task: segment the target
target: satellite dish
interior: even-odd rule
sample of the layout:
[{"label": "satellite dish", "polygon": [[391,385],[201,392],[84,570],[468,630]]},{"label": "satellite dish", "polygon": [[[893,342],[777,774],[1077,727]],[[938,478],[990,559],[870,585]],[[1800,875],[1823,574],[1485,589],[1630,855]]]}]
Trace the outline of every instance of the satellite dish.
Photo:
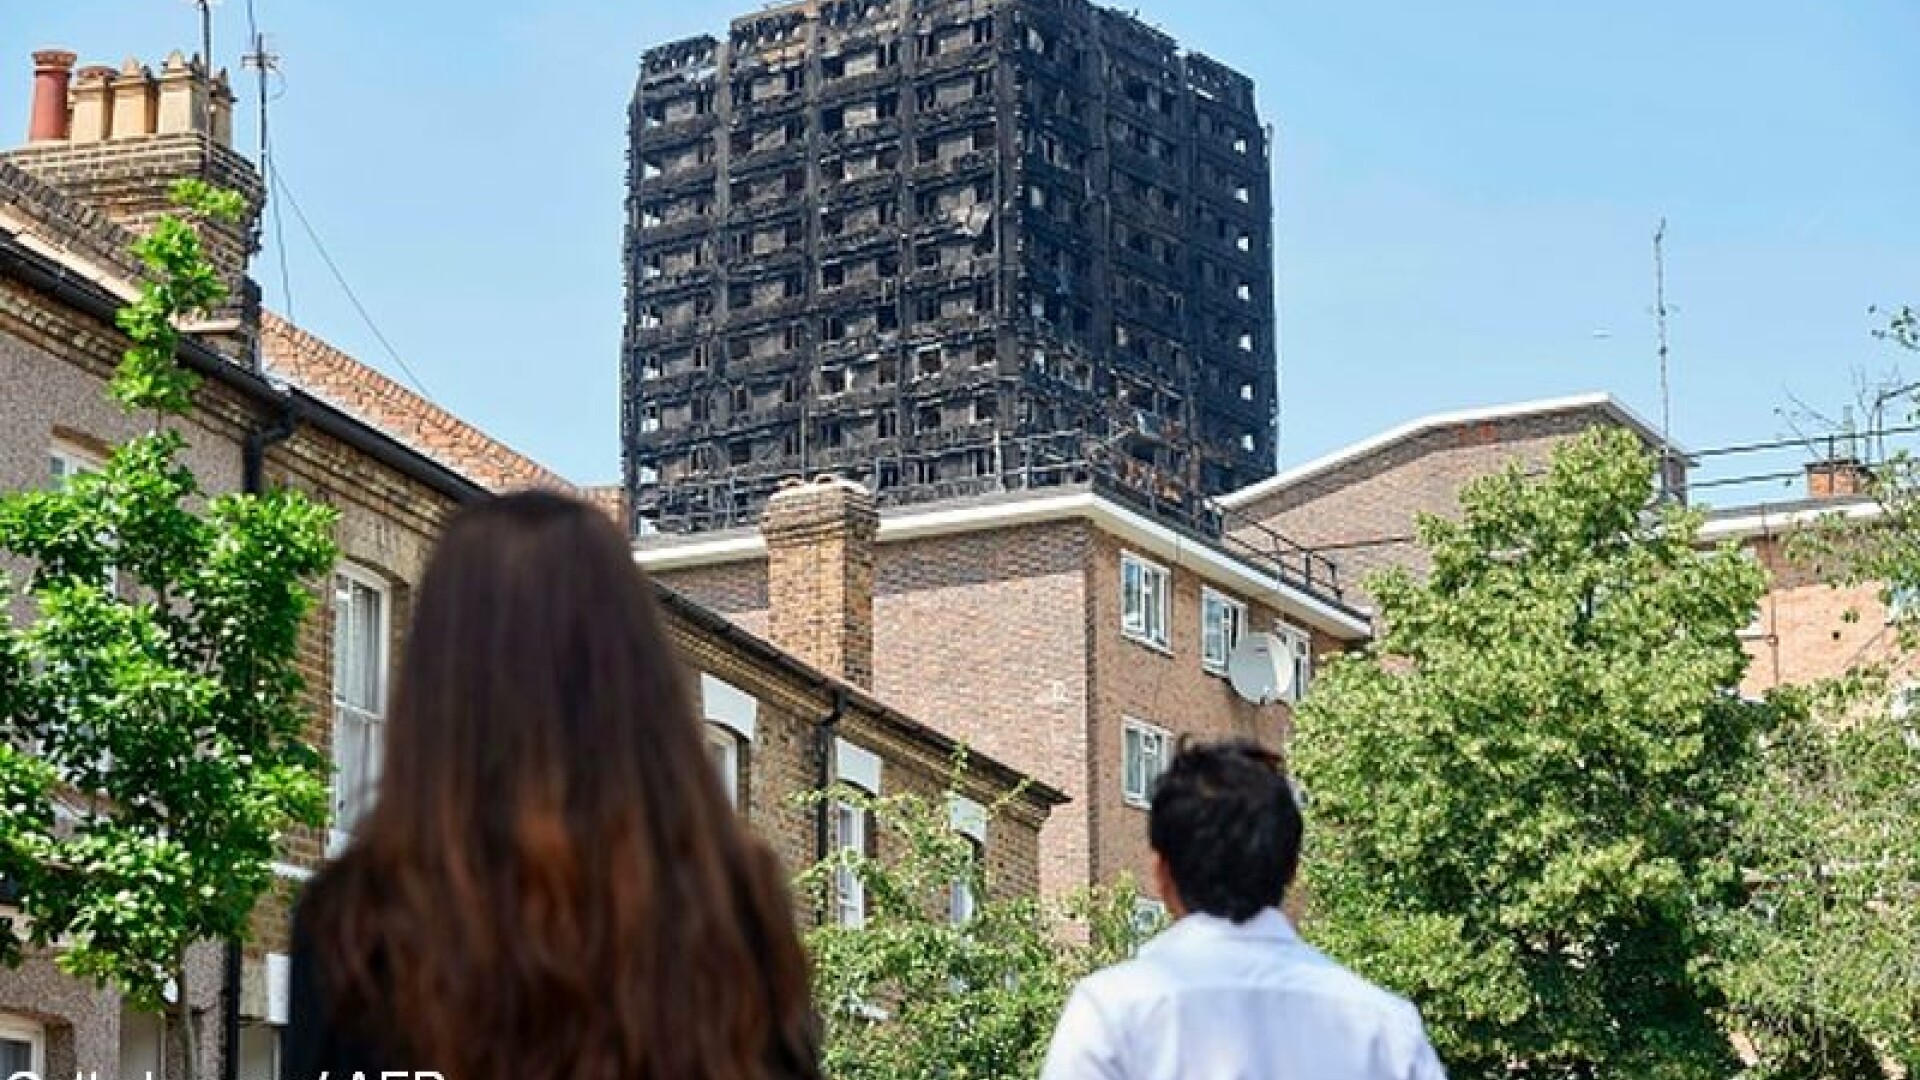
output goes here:
[{"label": "satellite dish", "polygon": [[1229,657],[1228,674],[1231,686],[1240,697],[1256,705],[1268,705],[1279,701],[1294,689],[1294,665],[1290,649],[1274,635],[1269,633],[1257,633],[1245,636]]}]

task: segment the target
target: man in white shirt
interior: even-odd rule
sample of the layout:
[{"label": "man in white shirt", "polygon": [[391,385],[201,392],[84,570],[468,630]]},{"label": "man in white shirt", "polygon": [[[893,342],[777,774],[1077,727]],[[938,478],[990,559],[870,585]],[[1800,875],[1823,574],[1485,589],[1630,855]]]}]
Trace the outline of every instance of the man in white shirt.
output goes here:
[{"label": "man in white shirt", "polygon": [[1299,938],[1279,907],[1298,865],[1304,823],[1278,758],[1248,741],[1183,747],[1155,788],[1148,825],[1157,886],[1176,922],[1131,960],[1097,973],[1076,987],[1054,1037],[1041,1080],[1445,1080],[1415,1007],[1339,966]]}]

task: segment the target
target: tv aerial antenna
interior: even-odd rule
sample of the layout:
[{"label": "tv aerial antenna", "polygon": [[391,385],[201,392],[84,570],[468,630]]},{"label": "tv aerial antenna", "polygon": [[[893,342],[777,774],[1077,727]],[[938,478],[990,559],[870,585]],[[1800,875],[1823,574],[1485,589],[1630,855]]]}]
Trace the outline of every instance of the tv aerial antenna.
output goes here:
[{"label": "tv aerial antenna", "polygon": [[1655,316],[1661,405],[1660,446],[1661,488],[1663,495],[1671,495],[1674,487],[1672,437],[1669,316],[1674,310],[1667,305],[1665,294],[1665,241],[1667,229],[1666,217],[1661,216],[1652,238],[1654,269],[1655,303],[1651,313]]},{"label": "tv aerial antenna", "polygon": [[253,0],[248,0],[247,6],[249,26],[249,50],[242,58],[243,68],[256,72],[258,119],[258,153],[263,174],[269,170],[270,143],[268,133],[269,79],[281,71],[281,55],[271,49],[269,39],[259,30],[255,17]]},{"label": "tv aerial antenna", "polygon": [[[213,127],[213,89],[214,69],[212,43],[213,8],[219,0],[184,0],[197,9],[200,17],[201,43],[200,55],[204,77],[207,81],[207,91],[202,98],[201,126],[211,150]],[[201,180],[208,182],[212,181],[213,155],[209,152],[201,157]]]}]

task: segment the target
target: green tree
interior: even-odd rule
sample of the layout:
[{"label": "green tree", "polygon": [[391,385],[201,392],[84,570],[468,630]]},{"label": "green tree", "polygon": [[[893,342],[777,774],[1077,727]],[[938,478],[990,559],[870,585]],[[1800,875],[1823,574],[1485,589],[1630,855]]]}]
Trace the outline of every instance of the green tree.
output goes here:
[{"label": "green tree", "polygon": [[[12,616],[0,625],[0,872],[17,888],[23,918],[0,935],[6,960],[17,963],[25,946],[54,950],[63,971],[117,987],[140,1007],[155,1011],[174,998],[176,1032],[190,1077],[198,1058],[185,959],[194,942],[243,936],[255,903],[272,881],[271,866],[281,832],[293,823],[321,824],[326,810],[324,761],[301,739],[306,722],[295,658],[299,628],[315,600],[308,583],[332,564],[331,512],[292,491],[205,497],[180,456],[186,441],[169,425],[192,407],[197,379],[176,361],[180,321],[220,305],[227,291],[205,256],[194,219],[232,219],[240,209],[237,195],[185,181],[173,193],[189,217],[167,216],[133,247],[150,274],[139,296],[117,318],[131,342],[109,392],[130,414],[152,417],[150,431],[117,447],[101,472],[73,477],[55,489],[0,496],[0,548],[27,570]],[[7,580],[0,578],[0,609],[9,605]]]},{"label": "green tree", "polygon": [[1747,661],[1738,638],[1765,586],[1759,567],[1732,550],[1700,551],[1697,516],[1673,505],[1653,506],[1655,463],[1630,434],[1610,429],[1562,444],[1540,477],[1514,467],[1466,486],[1458,521],[1425,517],[1417,530],[1433,566],[1424,581],[1398,570],[1373,581],[1385,632],[1371,652],[1335,662],[1303,708],[1290,758],[1309,795],[1307,932],[1329,952],[1417,1002],[1456,1077],[1721,1078],[1734,1071],[1729,1044],[1716,1025],[1717,995],[1695,970],[1704,946],[1702,908],[1736,891],[1740,877],[1728,853],[1735,799],[1770,711],[1735,694]]},{"label": "green tree", "polygon": [[[1085,891],[1067,903],[1051,904],[1032,898],[998,898],[968,839],[953,830],[947,806],[912,794],[879,797],[844,788],[826,797],[869,813],[889,851],[885,862],[845,850],[804,874],[801,888],[831,913],[835,879],[844,869],[864,881],[868,910],[864,926],[847,928],[831,921],[809,932],[807,943],[815,966],[815,997],[827,1018],[827,1074],[839,1080],[1015,1080],[1037,1076],[1053,1030],[1075,981],[1132,953],[1147,930],[1135,919],[1135,891],[1129,885]],[[950,902],[957,882],[978,899],[969,918],[957,919]]]},{"label": "green tree", "polygon": [[1759,1058],[1756,1076],[1784,1080],[1880,1080],[1897,1061],[1909,1076],[1920,1075],[1920,725],[1903,709],[1889,708],[1886,679],[1870,668],[1783,697],[1797,706],[1766,745],[1763,765],[1748,788],[1735,853],[1748,869],[1752,893],[1720,919],[1713,975],[1728,997],[1734,1021]]},{"label": "green tree", "polygon": [[[1760,1056],[1759,1075],[1800,1080],[1880,1078],[1894,1062],[1920,1076],[1920,708],[1899,681],[1920,648],[1920,572],[1920,463],[1902,452],[1876,467],[1871,490],[1882,511],[1876,519],[1833,519],[1795,539],[1789,555],[1837,586],[1876,585],[1894,616],[1885,655],[1816,686],[1782,693],[1786,721],[1764,749],[1764,761],[1746,791],[1736,853],[1748,867],[1753,887],[1747,903],[1724,913],[1715,979],[1725,988],[1738,1024]],[[1920,315],[1904,307],[1892,313],[1883,337],[1901,348],[1920,352]]]}]

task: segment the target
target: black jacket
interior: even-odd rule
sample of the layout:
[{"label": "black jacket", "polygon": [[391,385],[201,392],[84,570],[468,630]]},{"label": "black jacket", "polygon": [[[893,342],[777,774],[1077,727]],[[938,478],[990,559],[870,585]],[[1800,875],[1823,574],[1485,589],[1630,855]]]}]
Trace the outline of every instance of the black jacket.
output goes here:
[{"label": "black jacket", "polygon": [[407,1062],[398,1033],[361,1031],[331,1014],[327,981],[313,942],[304,895],[293,915],[290,985],[290,1017],[283,1047],[282,1080],[353,1080],[356,1072],[369,1080],[379,1080],[380,1072],[438,1072],[429,1065]]}]

